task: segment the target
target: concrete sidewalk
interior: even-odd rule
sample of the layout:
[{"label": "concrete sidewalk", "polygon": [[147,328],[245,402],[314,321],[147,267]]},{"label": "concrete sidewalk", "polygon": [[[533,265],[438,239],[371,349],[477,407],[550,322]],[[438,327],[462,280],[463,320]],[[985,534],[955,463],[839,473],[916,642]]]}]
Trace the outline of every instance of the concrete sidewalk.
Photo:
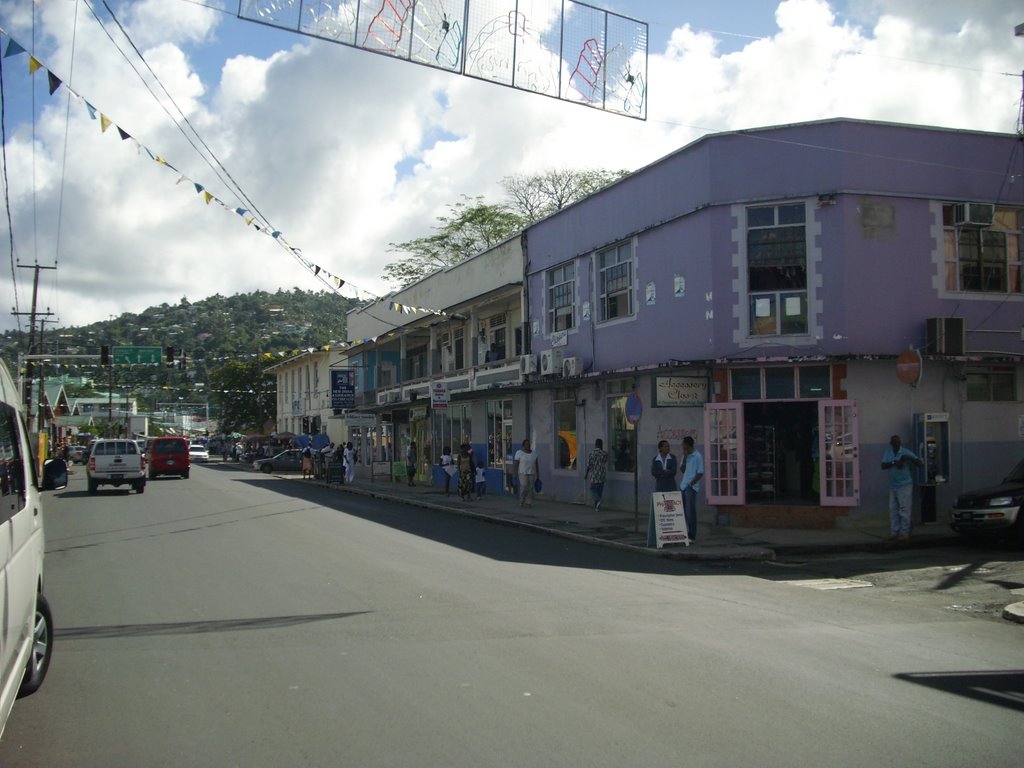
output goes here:
[{"label": "concrete sidewalk", "polygon": [[654,556],[692,560],[773,560],[779,554],[804,554],[845,551],[887,551],[913,547],[936,546],[958,542],[958,536],[944,523],[938,522],[918,527],[908,542],[890,542],[887,519],[864,525],[844,525],[828,530],[741,528],[713,525],[710,510],[703,506],[699,508],[697,540],[690,546],[671,546],[660,549],[647,546],[648,510],[642,506],[640,511],[603,508],[597,512],[588,504],[553,501],[542,494],[535,499],[531,507],[522,507],[512,495],[487,494],[481,499],[461,500],[454,490],[447,496],[441,488],[422,485],[409,486],[403,482],[357,479],[353,483],[342,485],[313,481],[340,491],[396,501],[445,512],[489,520],[497,523],[542,531],[550,534],[635,551]]}]

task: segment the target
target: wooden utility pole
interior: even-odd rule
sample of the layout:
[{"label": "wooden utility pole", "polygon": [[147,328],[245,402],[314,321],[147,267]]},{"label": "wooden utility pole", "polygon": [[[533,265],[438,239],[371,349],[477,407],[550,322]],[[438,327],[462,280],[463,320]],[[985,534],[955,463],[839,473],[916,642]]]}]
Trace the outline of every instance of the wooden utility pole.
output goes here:
[{"label": "wooden utility pole", "polygon": [[[21,312],[12,312],[16,315],[30,314],[29,350],[27,354],[32,355],[36,354],[35,328],[37,315],[50,316],[54,314],[48,310],[41,313],[37,312],[39,273],[40,269],[56,269],[56,266],[44,266],[36,264],[34,265],[18,265],[19,268],[33,269],[35,272],[33,282],[33,289],[31,311],[27,313]],[[30,360],[25,367],[22,389],[25,407],[25,412],[30,432],[34,431],[33,426],[34,419],[32,407],[32,400],[33,366]]]}]

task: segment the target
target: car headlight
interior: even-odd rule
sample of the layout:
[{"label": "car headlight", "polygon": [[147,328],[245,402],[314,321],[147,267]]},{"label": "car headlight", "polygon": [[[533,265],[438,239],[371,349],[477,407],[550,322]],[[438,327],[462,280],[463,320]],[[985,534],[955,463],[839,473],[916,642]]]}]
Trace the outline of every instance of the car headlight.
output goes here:
[{"label": "car headlight", "polygon": [[1020,499],[1009,496],[1004,497],[995,497],[989,500],[988,505],[990,507],[996,507],[1015,506],[1020,504]]}]

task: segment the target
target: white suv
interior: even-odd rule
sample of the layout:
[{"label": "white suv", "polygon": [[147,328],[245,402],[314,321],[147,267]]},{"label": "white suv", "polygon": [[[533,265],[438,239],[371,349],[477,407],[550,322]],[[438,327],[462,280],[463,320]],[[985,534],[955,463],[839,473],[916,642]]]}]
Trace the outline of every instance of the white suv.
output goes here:
[{"label": "white suv", "polygon": [[0,706],[0,735],[16,699],[35,692],[41,685],[49,667],[53,644],[53,624],[50,609],[43,592],[43,562],[45,545],[40,490],[65,487],[67,480],[67,466],[61,458],[47,461],[44,465],[40,484],[34,459],[35,454],[25,427],[21,398],[4,364],[0,361],[0,542],[0,601]]}]

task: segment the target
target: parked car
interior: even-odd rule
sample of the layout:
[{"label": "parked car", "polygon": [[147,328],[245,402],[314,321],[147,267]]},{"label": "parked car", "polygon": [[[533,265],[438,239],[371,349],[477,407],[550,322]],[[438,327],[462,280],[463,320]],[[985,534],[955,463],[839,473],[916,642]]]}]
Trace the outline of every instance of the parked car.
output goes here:
[{"label": "parked car", "polygon": [[137,441],[128,439],[102,439],[93,441],[87,465],[87,486],[89,494],[95,494],[100,485],[108,484],[117,487],[128,484],[139,494],[144,493],[146,481],[145,469],[146,465],[145,456],[141,453]]},{"label": "parked car", "polygon": [[77,445],[69,447],[69,459],[70,463],[83,464],[87,462],[89,450],[88,447],[83,445]]},{"label": "parked car", "polygon": [[206,445],[199,443],[191,443],[189,446],[190,461],[203,463],[209,461],[209,453]]},{"label": "parked car", "polygon": [[302,467],[302,451],[297,449],[289,449],[269,458],[258,459],[253,462],[253,469],[267,473],[278,471],[299,471]]},{"label": "parked car", "polygon": [[148,478],[153,479],[161,475],[177,475],[185,479],[189,478],[190,464],[190,456],[189,443],[184,437],[157,437],[150,441],[147,454],[148,460]]},{"label": "parked car", "polygon": [[53,618],[43,590],[45,541],[42,491],[66,487],[68,474],[64,459],[52,459],[45,462],[40,477],[36,470],[33,449],[25,426],[23,401],[5,365],[0,361],[0,542],[0,613],[3,617],[0,646],[0,735],[3,730],[16,699],[34,693],[42,684],[49,667],[53,646]]},{"label": "parked car", "polygon": [[1010,536],[1017,544],[1024,545],[1024,460],[1021,460],[999,485],[967,492],[957,498],[952,512],[951,527],[959,534],[970,538]]}]

